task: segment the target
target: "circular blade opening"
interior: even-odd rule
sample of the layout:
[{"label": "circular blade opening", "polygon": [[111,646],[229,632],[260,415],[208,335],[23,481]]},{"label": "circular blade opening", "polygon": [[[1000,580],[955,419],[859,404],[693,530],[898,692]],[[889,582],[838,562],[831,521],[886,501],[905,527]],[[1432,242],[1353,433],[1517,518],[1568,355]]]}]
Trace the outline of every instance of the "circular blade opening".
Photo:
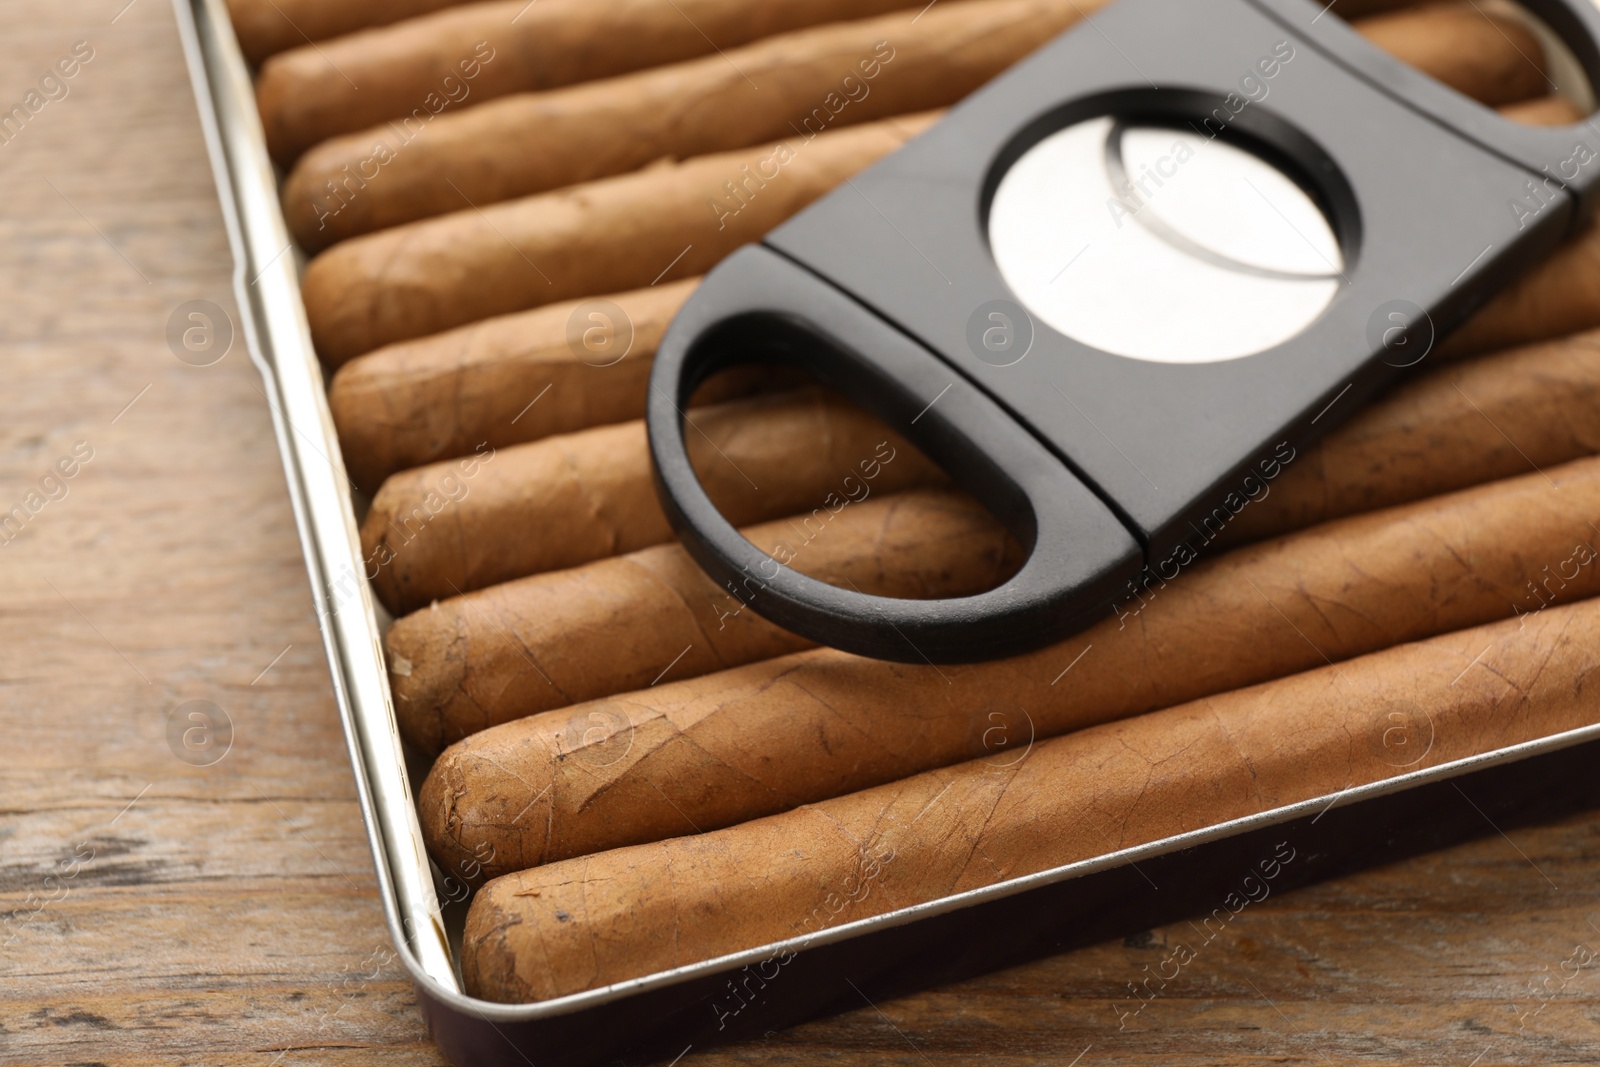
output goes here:
[{"label": "circular blade opening", "polygon": [[1003,277],[1031,313],[1061,333],[1092,347],[1129,358],[1171,363],[1198,363],[1234,359],[1269,349],[1297,335],[1322,313],[1343,283],[1344,258],[1334,229],[1312,196],[1279,168],[1246,148],[1182,128],[1129,123],[1104,115],[1069,126],[1035,143],[1008,168],[995,190],[988,217],[991,248]]}]

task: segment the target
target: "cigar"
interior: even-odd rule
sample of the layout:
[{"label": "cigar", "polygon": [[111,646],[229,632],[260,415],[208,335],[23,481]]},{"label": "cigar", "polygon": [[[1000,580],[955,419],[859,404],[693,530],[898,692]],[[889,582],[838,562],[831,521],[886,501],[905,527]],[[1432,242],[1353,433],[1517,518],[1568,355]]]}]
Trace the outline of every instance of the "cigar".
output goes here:
[{"label": "cigar", "polygon": [[482,442],[497,448],[642,417],[652,359],[667,325],[698,284],[697,278],[617,294],[562,303],[478,322],[427,338],[394,344],[346,363],[334,376],[329,392],[329,403],[350,478],[370,493],[391,473],[470,453]]},{"label": "cigar", "polygon": [[1513,121],[1532,126],[1562,126],[1575,124],[1587,117],[1568,96],[1558,94],[1549,95],[1501,107],[1500,113]]},{"label": "cigar", "polygon": [[[635,0],[527,3],[523,0],[477,3],[311,47],[306,45],[275,56],[263,65],[257,84],[258,108],[273,159],[287,164],[321,141],[394,122],[417,130],[434,125],[433,118],[515,93],[532,93],[676,63],[728,50],[768,37],[831,22],[862,19],[907,7],[906,0]],[[754,80],[754,73],[740,61],[737,66]],[[897,30],[917,12],[913,6]]]},{"label": "cigar", "polygon": [[[705,58],[545,93],[523,94],[431,118],[425,110],[414,127],[382,126],[328,141],[306,155],[291,174],[282,192],[286,215],[299,242],[312,252],[349,237],[459,210],[469,202],[480,206],[634,170],[656,159],[697,156],[953,104],[1099,5],[1078,0],[983,0],[805,29]],[[1463,92],[1494,104],[1522,100],[1545,91],[1540,43],[1517,19],[1486,15],[1464,4],[1398,12],[1362,22],[1360,29],[1386,50]]]},{"label": "cigar", "polygon": [[[1586,726],[1600,720],[1591,685],[1600,669],[1600,602],[1591,601],[1365,655],[1359,659],[1035,744],[1029,750],[964,763],[713,832],[590,855],[501,877],[480,890],[467,915],[462,960],[468,995],[501,1002],[540,1001],[777,942],[1053,868]],[[1258,901],[1299,853],[1287,838],[1244,879],[1242,891]],[[1194,928],[1197,945],[1221,930],[1219,921]],[[793,957],[786,952],[763,965],[779,968]],[[1243,907],[1230,896],[1220,920]]]},{"label": "cigar", "polygon": [[[642,417],[649,363],[666,324],[694,288],[691,280],[606,296],[567,301],[392,345],[350,361],[333,378],[329,400],[351,478],[369,493],[390,473],[470,452],[479,442],[501,447],[600,424]],[[1600,326],[1600,231],[1590,228],[1574,245],[1531,273],[1520,289],[1545,296],[1534,303],[1508,295],[1487,305],[1457,339],[1434,352],[1432,361]],[[1566,98],[1549,97],[1525,106],[1557,120],[1577,113]],[[529,409],[527,400],[545,393],[548,399]],[[436,403],[439,396],[453,397],[450,404]]]},{"label": "cigar", "polygon": [[[397,616],[443,598],[532,574],[568,567],[670,541],[673,535],[654,491],[643,423],[630,422],[498,450],[488,446],[465,459],[426,466],[391,477],[378,493],[360,530],[367,574],[380,601]],[[914,448],[859,409],[815,388],[704,407],[688,415],[690,453],[709,496],[732,522],[744,524],[803,514],[863,495],[943,482],[945,476]]]},{"label": "cigar", "polygon": [[504,204],[460,212],[341,243],[310,261],[302,280],[304,302],[318,353],[333,366],[378,347],[497,315],[574,298],[619,291],[702,274],[735,248],[753,241],[834,187],[925,129],[938,116],[924,115],[883,121],[766,146],[659,165],[640,172]]},{"label": "cigar", "polygon": [[462,0],[303,0],[227,0],[228,13],[244,56],[254,66],[278,52],[371,27],[388,24],[466,2]]},{"label": "cigar", "polygon": [[1526,22],[1512,14],[1491,13],[1472,2],[1429,5],[1363,18],[1358,29],[1369,41],[1460,92],[1490,106],[1510,104],[1541,96],[1551,84],[1546,74],[1544,53],[1537,37]]},{"label": "cigar", "polygon": [[1438,368],[1368,407],[1303,455],[1273,484],[1270,494],[1240,511],[1217,542],[1219,546],[1241,544],[1345,516],[1375,510],[1549,467],[1600,451],[1600,333],[1593,333],[1532,345]]},{"label": "cigar", "polygon": [[[766,659],[811,647],[811,643],[770,623],[713,583],[678,545],[659,545],[638,552],[496,586],[432,605],[397,621],[385,638],[397,716],[404,739],[430,756],[470,734],[516,717]],[[747,529],[744,536],[812,577],[882,596],[915,599],[972,595],[999,585],[1015,571],[1023,555],[1019,544],[972,499],[947,487],[877,495],[863,478],[856,501]]]},{"label": "cigar", "polygon": [[822,648],[521,719],[474,734],[444,751],[421,788],[419,807],[425,840],[442,868],[453,871],[476,854],[485,878],[558,860],[738,823],[979,756],[1001,761],[1027,742],[1225,692],[1428,637],[1517,615],[1525,621],[1556,604],[1600,593],[1600,566],[1593,564],[1600,514],[1600,458],[1308,530],[1149,579],[1120,599],[1113,617],[1074,637],[1029,655],[959,668],[887,663]]},{"label": "cigar", "polygon": [[[679,546],[665,545],[565,571],[537,575],[443,602],[398,621],[386,637],[400,727],[407,740],[429,754],[474,732],[530,715],[646,687],[665,675],[675,681],[808,648],[807,643],[741,606],[706,577]],[[1235,517],[1213,549],[1283,534],[1335,518],[1412,502],[1600,453],[1600,341],[1600,335],[1489,356],[1414,380],[1358,416],[1283,471],[1266,493]],[[997,586],[1014,561],[993,554],[1012,541],[976,504],[947,490],[900,495],[832,513],[823,527],[809,515],[744,531],[758,546],[794,555],[792,566],[828,581],[840,573],[861,587],[940,589],[929,577],[965,552],[977,566],[970,574],[951,570],[947,597]]]},{"label": "cigar", "polygon": [[804,29],[704,58],[544,93],[521,94],[433,118],[414,140],[402,127],[382,126],[334,139],[307,153],[286,181],[282,199],[292,232],[312,252],[346,238],[461,209],[468,202],[481,206],[635,170],[657,159],[701,156],[787,138],[803,139],[822,131],[953,104],[1105,0],[982,0]]},{"label": "cigar", "polygon": [[1530,272],[1491,298],[1489,302],[1441,345],[1437,355],[1445,357],[1484,352],[1534,340],[1564,336],[1600,327],[1600,220],[1591,220],[1581,231]]}]

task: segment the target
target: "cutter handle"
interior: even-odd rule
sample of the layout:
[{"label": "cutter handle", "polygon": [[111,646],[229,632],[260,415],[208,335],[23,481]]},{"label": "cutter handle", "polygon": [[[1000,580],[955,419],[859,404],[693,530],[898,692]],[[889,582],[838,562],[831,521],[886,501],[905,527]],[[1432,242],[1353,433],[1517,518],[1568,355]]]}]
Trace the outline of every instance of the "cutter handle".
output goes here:
[{"label": "cutter handle", "polygon": [[[954,368],[829,284],[765,246],[747,246],[716,267],[676,318],[657,351],[647,405],[648,436],[660,501],[687,550],[712,578],[766,619],[812,640],[862,655],[905,662],[967,662],[1019,654],[1056,641],[1097,619],[1142,566],[1142,548],[1107,504],[1029,431]],[[707,376],[725,367],[748,362],[796,365],[856,401],[910,439],[978,499],[1032,552],[1019,572],[1005,584],[981,595],[937,600],[893,599],[836,587],[786,567],[744,538],[711,502],[690,463],[684,430],[686,399]]]}]

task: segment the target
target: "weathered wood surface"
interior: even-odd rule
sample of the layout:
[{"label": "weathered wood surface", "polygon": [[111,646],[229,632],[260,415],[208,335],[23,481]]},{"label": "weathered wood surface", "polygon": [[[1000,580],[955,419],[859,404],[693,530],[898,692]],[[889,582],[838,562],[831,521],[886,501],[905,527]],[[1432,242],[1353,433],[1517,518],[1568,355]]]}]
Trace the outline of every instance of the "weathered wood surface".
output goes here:
[{"label": "weathered wood surface", "polygon": [[[0,246],[0,343],[8,378],[0,434],[0,512],[13,508],[82,440],[94,455],[0,552],[0,945],[0,1062],[8,1064],[441,1064],[390,952],[265,400],[241,344],[213,367],[189,366],[167,348],[167,318],[180,303],[204,298],[230,308],[229,256],[170,9],[162,0],[5,0],[0,45],[0,106],[16,103],[81,40],[95,57],[0,150],[5,236]],[[1600,958],[1579,966],[1580,947],[1600,946],[1600,813],[1483,840],[1255,905],[1122,1030],[1114,1007],[1181,929],[1175,926],[798,1027],[743,1046],[692,1051],[681,1063],[1022,1064],[1550,1064],[1600,1061]],[[168,714],[191,699],[216,703],[233,721],[232,750],[209,767],[182,762],[168,743]]]}]

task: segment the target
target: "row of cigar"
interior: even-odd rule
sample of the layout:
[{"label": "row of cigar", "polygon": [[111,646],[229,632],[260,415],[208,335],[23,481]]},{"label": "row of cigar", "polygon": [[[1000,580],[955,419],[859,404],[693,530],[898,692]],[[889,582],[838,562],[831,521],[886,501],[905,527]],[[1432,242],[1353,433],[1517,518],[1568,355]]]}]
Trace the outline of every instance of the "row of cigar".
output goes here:
[{"label": "row of cigar", "polygon": [[[1313,448],[1289,456],[1182,575],[1148,574],[1095,629],[1024,658],[957,668],[890,664],[808,646],[719,590],[676,545],[653,493],[641,417],[653,349],[703,272],[923,129],[945,107],[1099,5],[1080,0],[947,0],[928,8],[857,0],[550,0],[495,3],[230,0],[274,156],[289,169],[283,206],[311,260],[304,293],[350,478],[375,496],[360,533],[369,579],[397,620],[385,639],[402,735],[437,762],[418,794],[425,834],[441,871],[477,885],[462,960],[469,993],[508,1003],[564,996],[850,921],[1596,721],[1581,692],[1600,664],[1600,458],[1600,248],[1591,228],[1479,312],[1402,385]],[[993,588],[1019,565],[1022,548],[900,436],[823,390],[732,373],[697,395],[691,446],[712,499],[753,541],[808,574],[882,595],[943,598]],[[1518,19],[1471,5],[1342,0],[1335,9],[1382,49],[1519,121],[1561,126],[1582,117],[1565,97],[1549,96],[1539,40]]]}]

